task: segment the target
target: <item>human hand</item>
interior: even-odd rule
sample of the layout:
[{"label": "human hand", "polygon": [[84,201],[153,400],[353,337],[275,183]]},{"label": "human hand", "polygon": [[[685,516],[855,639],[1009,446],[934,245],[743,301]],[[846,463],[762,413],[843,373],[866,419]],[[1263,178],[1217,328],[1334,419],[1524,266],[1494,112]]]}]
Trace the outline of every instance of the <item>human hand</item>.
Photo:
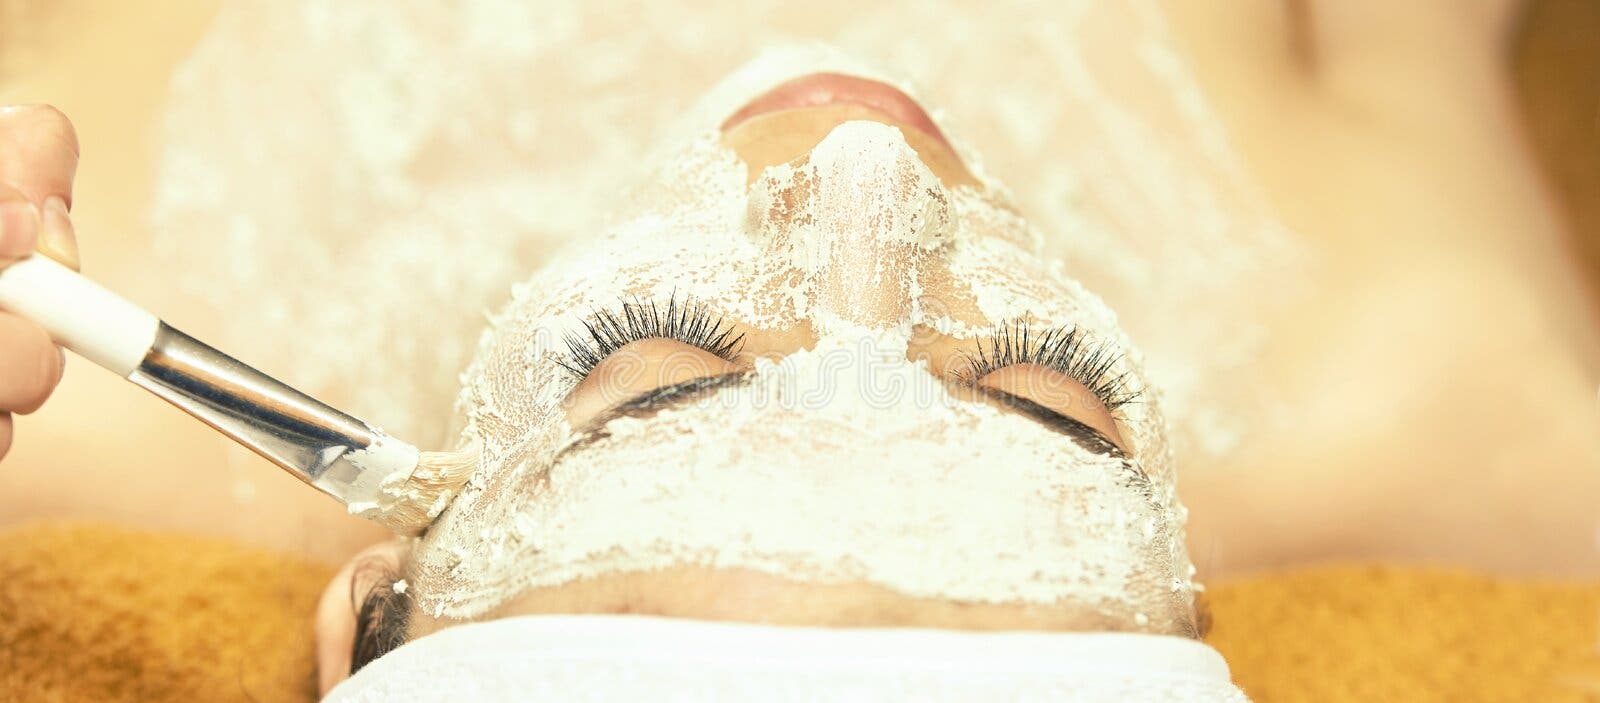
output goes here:
[{"label": "human hand", "polygon": [[[71,206],[72,184],[78,160],[78,143],[71,123],[60,111],[48,106],[0,107],[0,268],[40,252],[76,270],[79,264],[74,231],[68,213]],[[13,413],[29,414],[41,406],[61,379],[65,355],[39,324],[0,310],[0,458],[8,452],[13,438]]]}]

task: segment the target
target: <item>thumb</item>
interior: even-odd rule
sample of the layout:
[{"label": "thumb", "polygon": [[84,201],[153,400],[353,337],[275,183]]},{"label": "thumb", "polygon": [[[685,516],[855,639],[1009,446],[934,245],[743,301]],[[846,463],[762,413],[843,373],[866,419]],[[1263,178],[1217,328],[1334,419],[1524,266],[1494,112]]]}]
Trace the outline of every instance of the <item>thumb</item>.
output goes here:
[{"label": "thumb", "polygon": [[44,206],[40,214],[41,224],[37,249],[41,253],[74,270],[78,270],[80,266],[79,256],[74,229],[64,199],[58,196],[49,196],[44,202]]},{"label": "thumb", "polygon": [[28,256],[37,251],[75,270],[80,269],[74,229],[62,198],[53,196],[47,198],[42,209],[21,192],[0,182],[0,267]]},{"label": "thumb", "polygon": [[[18,196],[32,205],[35,214],[34,243],[28,245],[74,269],[78,267],[78,250],[72,224],[67,214],[72,200],[72,185],[78,161],[78,139],[70,120],[58,110],[47,105],[0,106],[0,183],[6,190],[0,197],[5,202],[15,202]],[[0,257],[20,258],[23,254],[0,250]],[[16,209],[18,222],[27,222],[20,209]]]},{"label": "thumb", "polygon": [[0,265],[5,265],[30,255],[36,247],[42,225],[42,219],[38,208],[19,191],[0,183]]}]

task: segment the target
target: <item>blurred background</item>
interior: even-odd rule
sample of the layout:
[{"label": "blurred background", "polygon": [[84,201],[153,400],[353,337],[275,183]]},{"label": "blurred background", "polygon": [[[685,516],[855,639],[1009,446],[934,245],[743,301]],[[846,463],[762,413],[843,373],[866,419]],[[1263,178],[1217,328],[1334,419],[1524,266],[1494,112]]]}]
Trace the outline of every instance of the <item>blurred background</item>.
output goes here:
[{"label": "blurred background", "polygon": [[[452,6],[372,6],[193,1],[153,4],[0,0],[0,103],[53,103],[74,120],[83,146],[74,214],[86,273],[146,304],[177,325],[348,406],[443,441],[452,386],[485,311],[547,246],[584,223],[553,206],[563,198],[598,204],[610,180],[681,108],[769,40],[822,38],[907,75],[1049,235],[1087,217],[1129,239],[1060,245],[1122,314],[1170,384],[1194,560],[1207,575],[1342,558],[1442,562],[1516,574],[1600,574],[1600,364],[1596,307],[1600,260],[1600,3],[1582,0],[1385,3],[1246,0],[1224,4],[1165,2],[976,10],[959,4],[792,10],[755,3],[729,9],[694,2],[611,14],[577,5],[475,2],[476,15],[433,31]],[[120,380],[74,359],[52,402],[19,422],[15,447],[0,467],[0,526],[43,518],[84,518],[218,536],[332,561],[381,536],[298,483]],[[343,253],[408,235],[459,237],[464,259],[512,251],[496,268],[426,277],[386,322],[428,321],[432,302],[461,295],[430,338],[333,359],[283,341],[297,321],[335,329],[356,314],[316,285],[273,302],[255,285],[289,273],[294,248],[339,240]],[[430,371],[387,395],[344,389],[394,368],[390,356]],[[1170,158],[1097,149],[1131,119],[1138,129],[1121,139],[1170,138]],[[1150,208],[1192,182],[1203,183],[1207,210]],[[528,21],[529,45],[484,30],[520,31],[495,13]],[[495,204],[532,213],[511,221],[472,214]],[[383,149],[408,139],[422,146],[397,158]],[[1085,92],[1078,69],[1098,76],[1100,93]],[[1214,233],[1203,225],[1207,212],[1226,222]],[[370,167],[346,173],[328,166],[342,161]]]}]

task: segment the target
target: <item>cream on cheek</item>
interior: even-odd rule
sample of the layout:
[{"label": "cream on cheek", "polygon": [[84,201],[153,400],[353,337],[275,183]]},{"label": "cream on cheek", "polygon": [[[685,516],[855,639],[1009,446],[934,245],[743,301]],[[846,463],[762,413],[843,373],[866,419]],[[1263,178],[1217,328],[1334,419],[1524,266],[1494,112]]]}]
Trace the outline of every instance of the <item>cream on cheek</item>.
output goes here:
[{"label": "cream on cheek", "polygon": [[[953,339],[973,339],[1009,319],[1078,326],[1102,339],[1127,344],[1104,305],[1022,245],[1038,237],[983,190],[945,188],[892,127],[850,122],[835,129],[802,162],[768,169],[747,189],[742,165],[708,135],[668,162],[607,233],[520,287],[485,335],[462,394],[468,433],[482,440],[485,466],[413,553],[414,595],[422,609],[437,616],[470,618],[529,588],[674,564],[751,568],[803,581],[863,580],[917,596],[999,603],[1081,603],[1150,619],[1188,611],[1193,587],[1156,398],[1128,410],[1126,442],[1139,466],[1092,454],[1021,416],[951,397],[944,382],[907,356],[929,330]],[[560,339],[594,306],[614,305],[619,297],[695,299],[755,330],[811,330],[816,346],[757,364],[756,382],[644,420],[613,420],[602,441],[579,443],[563,405],[573,384],[562,376]]]}]

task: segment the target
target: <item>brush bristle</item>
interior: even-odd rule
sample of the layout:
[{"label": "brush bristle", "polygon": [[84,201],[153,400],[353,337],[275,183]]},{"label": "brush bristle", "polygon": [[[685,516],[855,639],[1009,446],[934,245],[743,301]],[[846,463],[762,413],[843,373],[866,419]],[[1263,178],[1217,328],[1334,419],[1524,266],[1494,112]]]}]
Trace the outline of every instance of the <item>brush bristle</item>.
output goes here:
[{"label": "brush bristle", "polygon": [[464,447],[453,451],[421,452],[417,467],[403,484],[389,493],[393,499],[374,520],[400,534],[413,535],[424,531],[440,515],[478,468],[479,448],[476,441]]}]

